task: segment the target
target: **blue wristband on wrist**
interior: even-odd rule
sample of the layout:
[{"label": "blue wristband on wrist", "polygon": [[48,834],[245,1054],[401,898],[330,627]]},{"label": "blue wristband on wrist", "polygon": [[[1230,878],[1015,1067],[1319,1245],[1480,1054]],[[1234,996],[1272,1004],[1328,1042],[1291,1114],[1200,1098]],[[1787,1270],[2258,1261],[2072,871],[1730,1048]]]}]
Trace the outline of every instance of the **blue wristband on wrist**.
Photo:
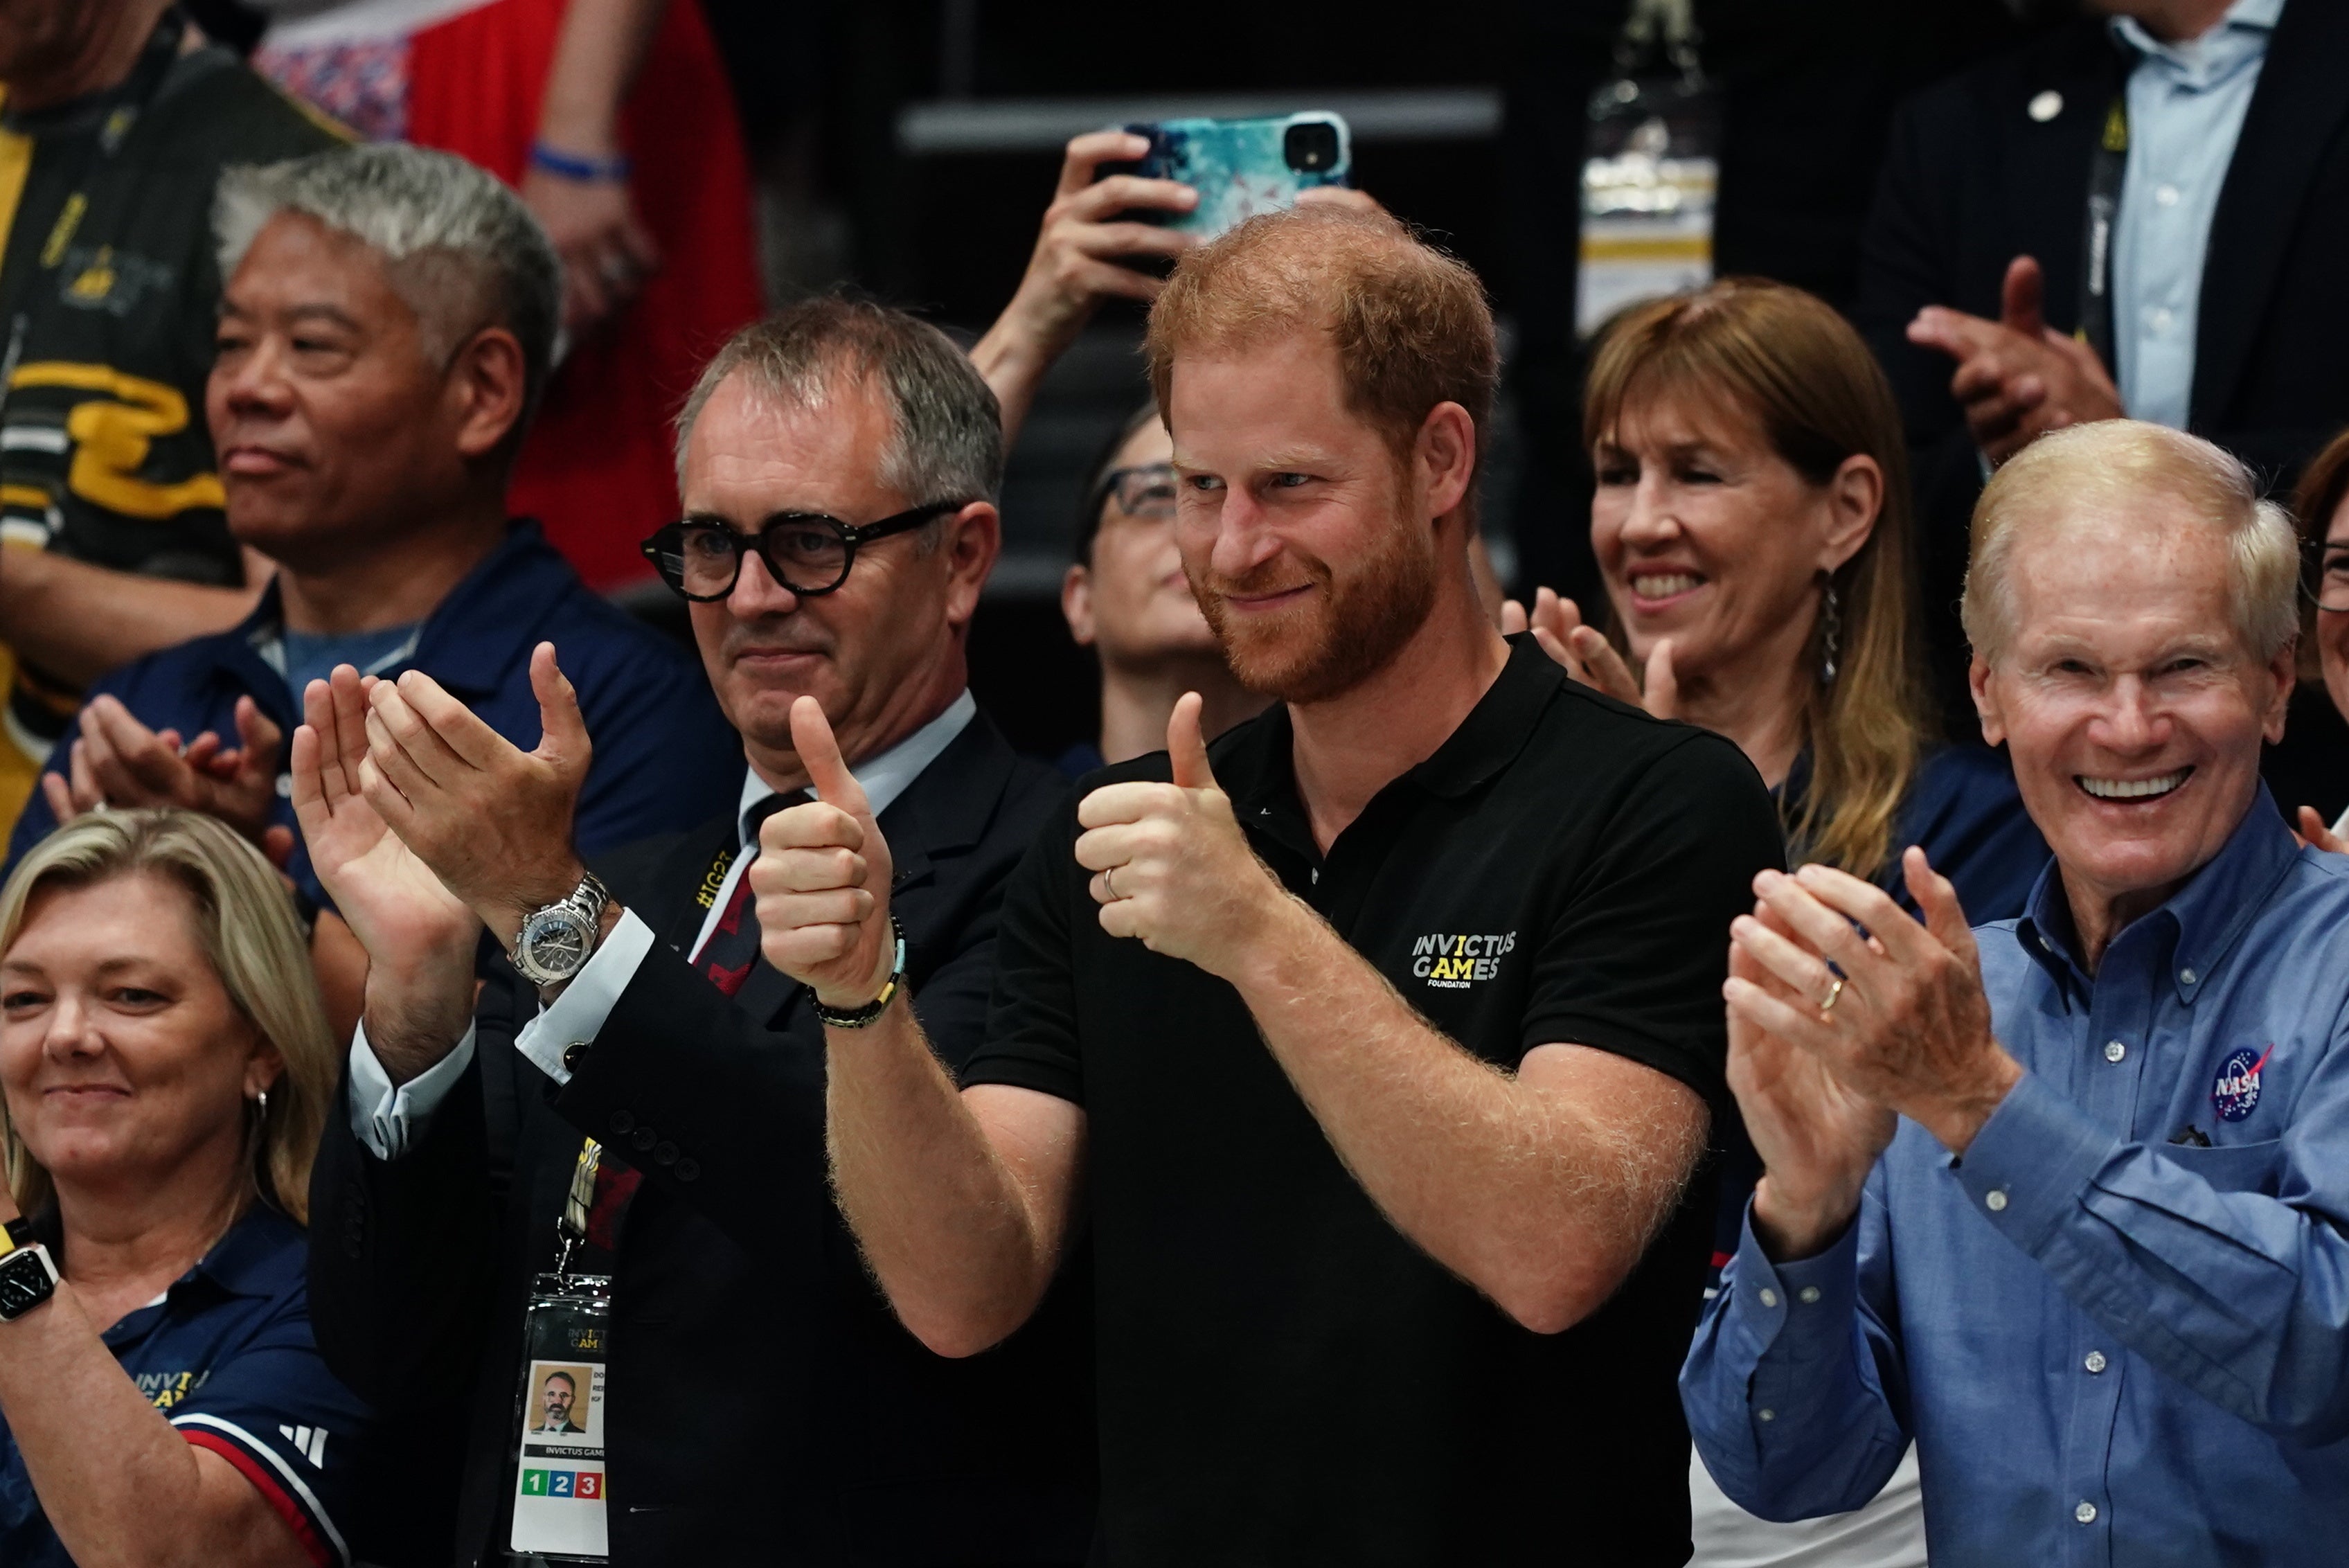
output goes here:
[{"label": "blue wristband on wrist", "polygon": [[552,148],[542,141],[533,141],[528,159],[532,166],[559,177],[582,182],[621,182],[629,177],[632,167],[630,159],[624,155],[598,158],[568,152]]}]

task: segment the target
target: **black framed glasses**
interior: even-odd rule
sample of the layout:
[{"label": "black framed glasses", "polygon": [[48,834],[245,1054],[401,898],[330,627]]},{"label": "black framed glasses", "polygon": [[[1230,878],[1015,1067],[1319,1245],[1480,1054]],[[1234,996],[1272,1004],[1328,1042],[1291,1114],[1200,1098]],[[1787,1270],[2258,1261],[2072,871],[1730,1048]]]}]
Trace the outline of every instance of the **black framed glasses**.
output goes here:
[{"label": "black framed glasses", "polygon": [[1175,515],[1177,497],[1177,475],[1171,462],[1156,462],[1111,470],[1097,484],[1092,513],[1097,516],[1102,506],[1114,497],[1121,513],[1135,520],[1164,521]]},{"label": "black framed glasses", "polygon": [[2349,541],[2311,541],[2302,547],[2302,592],[2323,610],[2334,613],[2349,612]]},{"label": "black framed glasses", "polygon": [[710,602],[727,598],[736,587],[745,552],[755,548],[773,580],[799,597],[817,597],[835,591],[846,581],[859,547],[878,539],[915,529],[970,504],[961,500],[930,504],[858,526],[822,513],[781,512],[768,517],[756,533],[747,535],[712,517],[690,517],[665,525],[640,545],[641,551],[672,589],[689,601]]}]

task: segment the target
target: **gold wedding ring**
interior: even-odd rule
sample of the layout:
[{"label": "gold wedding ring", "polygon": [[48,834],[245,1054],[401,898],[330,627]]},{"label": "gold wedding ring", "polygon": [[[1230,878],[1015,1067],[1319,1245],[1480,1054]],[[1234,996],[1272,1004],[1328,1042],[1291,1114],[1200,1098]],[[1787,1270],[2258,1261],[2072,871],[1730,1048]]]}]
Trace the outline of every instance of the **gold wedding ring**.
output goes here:
[{"label": "gold wedding ring", "polygon": [[1846,981],[1842,976],[1833,977],[1831,985],[1826,996],[1819,1004],[1819,1012],[1823,1021],[1826,1020],[1845,990]]}]

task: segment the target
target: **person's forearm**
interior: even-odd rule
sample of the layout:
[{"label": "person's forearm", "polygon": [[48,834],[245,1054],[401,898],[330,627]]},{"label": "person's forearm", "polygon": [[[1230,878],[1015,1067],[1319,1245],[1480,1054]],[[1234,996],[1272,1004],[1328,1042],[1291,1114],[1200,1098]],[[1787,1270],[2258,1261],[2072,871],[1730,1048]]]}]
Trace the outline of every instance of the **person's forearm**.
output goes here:
[{"label": "person's forearm", "polygon": [[933,1350],[950,1356],[975,1354],[1006,1338],[1035,1310],[1057,1265],[1059,1239],[1052,1217],[1039,1213],[933,1053],[909,1005],[901,1001],[871,1027],[857,1031],[828,1030],[827,1132],[839,1201],[874,1273],[905,1327]]},{"label": "person's forearm", "polygon": [[366,971],[364,1023],[368,1045],[394,1085],[409,1083],[446,1057],[470,1029],[478,989],[472,968],[474,945],[470,937],[461,950],[450,949],[423,956],[398,966],[371,964]]},{"label": "person's forearm", "polygon": [[230,1524],[206,1503],[199,1455],[137,1389],[105,1345],[70,1283],[61,1283],[53,1300],[13,1323],[0,1323],[0,1410],[25,1460],[35,1494],[78,1568],[163,1568],[250,1562],[246,1542],[222,1540],[210,1526]]},{"label": "person's forearm", "polygon": [[182,641],[228,629],[251,613],[263,587],[260,579],[237,588],[217,587],[113,570],[27,546],[0,548],[0,635],[21,658],[57,677],[85,684],[135,659]]},{"label": "person's forearm", "polygon": [[[2265,1170],[2195,1162],[2201,1150],[2127,1142],[2042,1079],[2027,1077],[1952,1172],[1982,1219],[2034,1259],[2074,1303],[2154,1367],[2261,1429],[2302,1442],[2333,1441],[2349,1423],[2349,1239],[2344,1238],[2333,1152],[2319,1139],[2281,1138]],[[2319,1081],[2303,1092],[2302,1103],[2323,1105],[2333,1085]],[[2221,1144],[2209,1158],[2260,1158]],[[2267,1195],[2269,1189],[2306,1195],[2296,1202]]]},{"label": "person's forearm", "polygon": [[1046,342],[1028,318],[1030,313],[1021,296],[1017,296],[969,352],[972,362],[999,400],[1004,451],[1012,451],[1044,376],[1067,344]]},{"label": "person's forearm", "polygon": [[[1537,1088],[1476,1058],[1425,1023],[1374,969],[1303,905],[1293,900],[1237,984],[1271,1049],[1356,1179],[1405,1234],[1530,1329],[1556,1333],[1600,1305],[1633,1267],[1702,1147],[1702,1127],[1627,1113],[1624,1097],[1551,1085]],[[1591,1071],[1645,1074],[1648,1070],[1610,1058]]]},{"label": "person's forearm", "polygon": [[569,0],[547,80],[539,126],[539,138],[563,151],[601,156],[616,150],[619,111],[662,16],[667,0]]}]

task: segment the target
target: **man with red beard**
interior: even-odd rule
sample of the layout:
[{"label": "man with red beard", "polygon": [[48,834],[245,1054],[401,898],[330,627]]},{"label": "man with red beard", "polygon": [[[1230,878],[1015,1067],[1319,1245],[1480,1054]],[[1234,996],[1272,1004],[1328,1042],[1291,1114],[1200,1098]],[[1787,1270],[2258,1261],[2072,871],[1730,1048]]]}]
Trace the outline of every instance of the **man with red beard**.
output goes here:
[{"label": "man with red beard", "polygon": [[1684,1434],[1672,1381],[1697,1308],[1712,1199],[1691,1182],[1723,1096],[1723,925],[1750,905],[1749,878],[1779,858],[1779,827],[1758,778],[1728,742],[1640,713],[1568,680],[1528,642],[1505,643],[1480,609],[1468,566],[1477,456],[1496,370],[1492,321],[1475,275],[1381,217],[1320,210],[1259,218],[1183,258],[1153,311],[1148,353],[1180,484],[1175,529],[1187,576],[1237,673],[1280,703],[1206,748],[1195,695],[1175,708],[1165,753],[1123,765],[1045,831],[1006,891],[988,1042],[955,1079],[939,1064],[905,1000],[903,943],[892,933],[892,854],[812,701],[791,715],[818,798],[770,819],[751,873],[767,958],[810,987],[827,1023],[829,1135],[842,1205],[900,1319],[936,1351],[968,1356],[1004,1340],[1033,1311],[1085,1220],[1093,1239],[1104,1558],[1112,1564],[1537,1563],[1575,1555],[1599,1532],[1609,1565],[1681,1564],[1689,1554]]}]

